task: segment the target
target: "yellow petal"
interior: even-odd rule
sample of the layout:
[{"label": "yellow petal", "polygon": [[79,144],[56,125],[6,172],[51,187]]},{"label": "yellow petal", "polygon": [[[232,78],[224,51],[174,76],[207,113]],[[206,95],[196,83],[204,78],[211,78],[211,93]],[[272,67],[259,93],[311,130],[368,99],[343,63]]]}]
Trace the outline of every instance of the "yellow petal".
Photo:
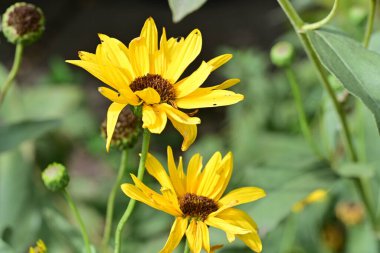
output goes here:
[{"label": "yellow petal", "polygon": [[99,87],[98,90],[101,94],[110,100],[117,103],[124,104],[128,104],[128,99],[122,96],[117,92],[116,92],[113,90],[106,87]]},{"label": "yellow petal", "polygon": [[186,231],[186,236],[189,247],[192,253],[200,253],[202,248],[202,233],[201,228],[199,225],[199,223],[203,223],[201,221],[197,221],[193,219],[190,223],[189,226]]},{"label": "yellow petal", "polygon": [[209,233],[208,228],[206,224],[202,222],[199,222],[198,225],[201,229],[202,237],[202,246],[205,250],[208,253],[210,252],[210,244]]},{"label": "yellow petal", "polygon": [[159,182],[161,186],[172,189],[174,189],[170,180],[170,179],[165,170],[161,164],[154,156],[149,153],[148,153],[145,165],[149,174],[153,176]]},{"label": "yellow petal", "polygon": [[232,54],[224,54],[214,58],[207,62],[211,67],[212,65],[212,70],[210,71],[213,71],[221,66],[227,62],[232,58]]},{"label": "yellow petal", "polygon": [[234,92],[227,90],[212,90],[207,94],[199,96],[187,96],[176,100],[176,104],[179,108],[190,109],[200,108],[215,107],[224,106],[234,104],[244,99],[244,95],[234,93]]},{"label": "yellow petal", "polygon": [[79,51],[78,54],[79,58],[84,61],[88,61],[90,62],[97,63],[97,58],[95,54],[86,52],[84,51]]},{"label": "yellow petal", "polygon": [[[167,196],[161,195],[154,191],[148,187],[135,176],[131,174],[132,179],[135,184],[135,188],[131,188],[136,192],[130,192],[128,196],[144,203],[158,210],[160,210],[174,216],[179,216],[183,215],[181,211],[178,206],[177,202],[173,203],[172,198],[167,198]],[[130,189],[132,185],[125,184],[126,190]],[[127,194],[123,187],[122,186],[122,190]],[[135,197],[136,193],[139,196]],[[134,193],[135,195],[130,195]]]},{"label": "yellow petal", "polygon": [[194,91],[183,98],[192,97],[201,97],[210,94],[211,91],[216,90],[220,90],[229,88],[235,85],[240,82],[240,79],[228,79],[222,83],[217,85],[204,88],[199,88]]},{"label": "yellow petal", "polygon": [[258,199],[262,198],[266,195],[263,189],[255,187],[243,187],[234,190],[230,192],[219,200],[219,203],[222,204],[223,208],[230,207],[254,201]]},{"label": "yellow petal", "polygon": [[139,37],[132,40],[129,45],[129,58],[134,71],[137,77],[141,77],[146,75],[149,71],[150,66],[149,59],[148,49],[146,45],[145,38],[141,37]]},{"label": "yellow petal", "polygon": [[187,169],[187,175],[186,192],[189,193],[196,193],[197,191],[198,185],[200,182],[199,177],[202,167],[202,158],[200,154],[196,154],[191,157]]},{"label": "yellow petal", "polygon": [[115,102],[113,103],[112,103],[108,109],[107,116],[107,136],[106,147],[107,151],[109,151],[110,145],[112,138],[113,133],[120,113],[127,104],[120,104]]},{"label": "yellow petal", "polygon": [[157,30],[155,23],[152,17],[149,17],[145,22],[141,32],[139,36],[145,38],[146,45],[150,54],[157,50],[158,43],[158,39]]},{"label": "yellow petal", "polygon": [[185,188],[186,186],[181,178],[180,173],[177,169],[175,164],[172,150],[170,146],[168,146],[167,149],[167,161],[170,178],[171,181],[176,192],[178,196],[184,195],[186,192],[185,193]]},{"label": "yellow petal", "polygon": [[211,72],[212,66],[208,65],[206,62],[202,62],[201,66],[189,76],[174,85],[176,92],[176,97],[179,98],[183,97],[191,93],[201,86],[203,83],[207,78]]},{"label": "yellow petal", "polygon": [[226,232],[226,233],[237,234],[246,234],[251,232],[250,230],[234,225],[229,222],[219,218],[211,216],[208,216],[208,217],[205,221],[206,224],[222,230]]},{"label": "yellow petal", "polygon": [[167,241],[165,245],[161,250],[160,253],[172,253],[175,248],[177,247],[186,231],[188,220],[181,217],[177,217],[174,222],[172,227]]},{"label": "yellow petal", "polygon": [[243,241],[250,249],[256,252],[261,252],[262,250],[262,243],[260,238],[257,232],[252,232],[252,233],[241,235],[237,235],[239,239]]},{"label": "yellow petal", "polygon": [[167,70],[164,76],[165,79],[169,80],[169,82],[174,83],[177,81],[184,71],[188,66],[199,54],[201,50],[202,44],[202,37],[200,32],[197,28],[190,33],[184,41],[181,41],[177,44],[175,52],[172,52],[171,60]]},{"label": "yellow petal", "polygon": [[202,173],[203,174],[199,183],[199,186],[196,193],[197,195],[202,196],[209,197],[210,193],[213,193],[215,186],[218,182],[220,175],[219,176],[217,169],[220,167],[218,166],[222,159],[220,152],[216,152],[210,159],[207,163]]},{"label": "yellow petal", "polygon": [[[121,68],[127,69],[129,73],[129,78],[133,80],[137,77],[136,76],[134,72],[131,64],[126,53],[126,52],[122,49],[127,47],[123,44],[123,43],[118,40],[114,38],[111,38],[106,35],[102,34],[98,34],[98,35],[102,42],[102,49],[101,53],[104,60],[108,63]],[[105,64],[107,63],[102,63]]]},{"label": "yellow petal", "polygon": [[77,66],[83,68],[95,77],[104,83],[107,84],[115,89],[119,88],[118,87],[115,83],[112,82],[102,70],[102,68],[97,64],[91,62],[80,60],[66,60],[66,62]]},{"label": "yellow petal", "polygon": [[161,104],[159,106],[162,110],[166,112],[167,115],[172,122],[174,120],[180,123],[185,124],[192,124],[190,125],[196,124],[200,124],[200,119],[196,117],[190,117],[185,113],[181,111],[176,109],[169,105],[165,103]]},{"label": "yellow petal", "polygon": [[180,133],[183,137],[184,139],[181,148],[182,151],[186,151],[195,140],[197,135],[197,129],[196,125],[192,125],[186,124],[181,123],[172,118],[171,119],[169,115],[168,116],[171,121],[173,125]]},{"label": "yellow petal", "polygon": [[133,92],[129,87],[130,86],[126,86],[122,88],[118,90],[118,91],[122,97],[125,97],[129,102],[129,104],[136,106],[141,104],[141,101],[139,99]]},{"label": "yellow petal", "polygon": [[147,104],[156,104],[160,102],[160,96],[156,90],[152,88],[149,87],[142,90],[136,91],[135,90],[135,94],[139,97]]},{"label": "yellow petal", "polygon": [[220,175],[218,181],[218,183],[211,193],[209,193],[209,197],[217,201],[218,201],[223,194],[229,183],[233,170],[233,156],[231,152],[229,152],[223,159],[221,162],[217,171],[217,174]]},{"label": "yellow petal", "polygon": [[167,122],[167,118],[166,114],[160,107],[153,105],[154,106],[143,105],[143,118],[142,116],[143,124],[143,128],[148,128],[151,133],[155,133],[160,134],[163,130],[165,127]]}]

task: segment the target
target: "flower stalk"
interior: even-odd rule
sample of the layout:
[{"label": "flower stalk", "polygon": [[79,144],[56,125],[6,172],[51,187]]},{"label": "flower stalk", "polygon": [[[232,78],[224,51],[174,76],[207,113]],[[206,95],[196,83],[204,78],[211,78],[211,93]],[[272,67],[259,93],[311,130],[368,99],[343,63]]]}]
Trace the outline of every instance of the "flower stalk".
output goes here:
[{"label": "flower stalk", "polygon": [[187,241],[186,239],[184,249],[184,253],[190,253],[190,249],[188,244]]},{"label": "flower stalk", "polygon": [[9,89],[12,86],[14,78],[15,78],[17,74],[21,64],[23,53],[24,45],[20,42],[19,41],[16,45],[15,55],[13,63],[11,70],[8,75],[6,80],[1,88],[0,93],[0,107],[4,101],[4,100]]},{"label": "flower stalk", "polygon": [[377,0],[370,0],[370,10],[369,15],[367,21],[366,29],[363,41],[363,46],[366,48],[368,48],[373,30],[375,17],[376,10]]},{"label": "flower stalk", "polygon": [[89,238],[83,221],[76,205],[68,191],[65,188],[63,191],[63,194],[67,201],[71,209],[79,224],[82,237],[84,241],[86,253],[91,253],[90,246]]},{"label": "flower stalk", "polygon": [[[136,200],[132,199],[131,198],[126,209],[117,226],[115,234],[115,247],[114,252],[116,253],[120,253],[121,251],[121,234],[125,225],[133,211],[135,206]],[[145,169],[145,163],[147,156],[149,148],[150,138],[150,133],[148,129],[144,129],[142,147],[140,159],[138,170],[138,176],[137,176],[139,180],[142,180],[144,175]]]},{"label": "flower stalk", "polygon": [[108,244],[110,239],[112,223],[114,210],[114,205],[116,194],[120,188],[120,185],[127,168],[127,163],[128,149],[124,149],[122,152],[121,157],[120,168],[119,166],[118,174],[112,189],[108,198],[106,216],[105,226],[104,231],[103,238],[102,242],[103,248],[106,248]]}]

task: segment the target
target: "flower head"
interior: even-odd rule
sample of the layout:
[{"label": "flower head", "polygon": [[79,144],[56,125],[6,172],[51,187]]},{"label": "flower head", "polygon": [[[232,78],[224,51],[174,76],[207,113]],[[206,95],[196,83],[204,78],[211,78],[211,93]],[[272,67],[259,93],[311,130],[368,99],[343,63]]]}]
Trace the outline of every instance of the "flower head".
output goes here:
[{"label": "flower head", "polygon": [[168,119],[172,122],[173,126],[180,132],[184,139],[181,150],[186,150],[195,140],[197,133],[196,125],[201,123],[199,118],[190,116],[178,109],[194,109],[230,105],[243,100],[243,95],[235,93],[226,89],[238,83],[239,79],[230,79],[218,85],[200,88],[212,71],[229,61],[233,57],[229,54],[219,56],[201,64],[198,69],[188,76],[181,78],[185,70],[200,53],[202,45],[202,36],[198,29],[193,30],[186,38],[167,38],[165,28],[159,40],[157,29],[153,18],[148,18],[145,23],[139,36],[131,41],[128,47],[118,40],[99,33],[101,44],[98,45],[95,53],[79,52],[80,60],[69,60],[68,62],[83,68],[103,82],[112,88],[100,87],[99,92],[113,102],[107,112],[107,150],[109,147],[117,119],[122,109],[127,105],[142,106],[142,112],[143,128],[147,128],[152,133],[160,134],[165,127]]},{"label": "flower head", "polygon": [[236,189],[223,196],[225,190],[229,182],[233,169],[231,152],[223,157],[217,151],[210,159],[202,171],[202,158],[198,153],[190,159],[185,175],[181,157],[177,166],[174,161],[171,148],[167,147],[169,176],[157,159],[149,153],[146,162],[147,171],[161,184],[161,194],[152,190],[132,174],[133,184],[125,184],[121,186],[124,193],[131,198],[142,202],[154,208],[175,216],[175,220],[170,232],[169,238],[161,252],[172,252],[185,234],[192,253],[199,253],[202,248],[210,252],[208,225],[225,231],[229,242],[233,241],[237,235],[249,248],[256,252],[261,252],[262,246],[258,233],[257,224],[243,211],[233,207],[265,197],[265,193],[261,188],[247,187]]},{"label": "flower head", "polygon": [[18,2],[9,7],[3,15],[2,24],[3,33],[10,43],[18,43],[29,44],[34,42],[39,39],[43,32],[45,28],[45,21],[43,13],[41,9],[32,4],[23,2]]},{"label": "flower head", "polygon": [[52,191],[57,191],[64,190],[67,186],[69,183],[70,179],[66,168],[64,165],[57,163],[52,163],[47,166],[47,167],[41,174],[43,182],[48,189]]}]

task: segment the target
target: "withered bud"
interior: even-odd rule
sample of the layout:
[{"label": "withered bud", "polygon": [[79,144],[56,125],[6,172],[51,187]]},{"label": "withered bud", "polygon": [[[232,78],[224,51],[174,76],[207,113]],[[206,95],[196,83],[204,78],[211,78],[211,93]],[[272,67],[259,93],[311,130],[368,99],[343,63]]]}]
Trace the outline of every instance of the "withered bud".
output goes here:
[{"label": "withered bud", "polygon": [[45,21],[43,13],[41,9],[32,4],[23,2],[19,2],[12,5],[6,10],[2,17],[2,28],[4,35],[8,41],[15,44],[19,42],[23,44],[30,44],[34,42],[39,39],[43,32],[45,28]]},{"label": "withered bud", "polygon": [[[121,112],[118,118],[112,138],[111,142],[111,146],[117,147],[117,148],[122,150],[128,148],[132,148],[136,143],[140,134],[142,133],[141,127],[142,123],[140,118],[134,115],[134,114],[129,107],[125,107]],[[101,128],[102,132],[102,136],[106,138],[107,128],[106,118],[102,123]]]}]

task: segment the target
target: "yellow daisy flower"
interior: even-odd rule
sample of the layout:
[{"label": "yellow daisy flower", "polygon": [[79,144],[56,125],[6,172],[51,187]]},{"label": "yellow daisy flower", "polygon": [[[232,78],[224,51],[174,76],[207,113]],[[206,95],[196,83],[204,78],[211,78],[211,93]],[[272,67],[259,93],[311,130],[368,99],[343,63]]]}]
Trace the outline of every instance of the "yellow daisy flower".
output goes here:
[{"label": "yellow daisy flower", "polygon": [[152,133],[160,134],[165,127],[168,119],[172,122],[173,126],[180,132],[184,139],[181,150],[186,150],[195,140],[197,133],[196,124],[200,124],[200,118],[190,116],[178,109],[194,109],[230,105],[243,100],[243,95],[235,93],[226,89],[238,83],[240,79],[230,79],[218,85],[200,88],[212,71],[218,68],[231,59],[232,55],[226,54],[219,56],[201,64],[199,68],[190,75],[181,79],[180,78],[185,70],[201,52],[202,40],[201,32],[197,29],[193,30],[186,38],[166,38],[166,32],[164,28],[159,42],[157,29],[153,18],[148,18],[145,23],[139,36],[131,41],[128,47],[118,40],[107,36],[103,34],[99,34],[101,42],[97,47],[95,54],[81,51],[79,55],[81,60],[71,60],[67,62],[83,68],[103,82],[112,88],[100,87],[99,92],[113,102],[108,109],[107,118],[107,150],[109,147],[118,116],[122,109],[128,104],[134,106],[142,105],[142,112],[143,128],[147,128]]},{"label": "yellow daisy flower", "polygon": [[222,197],[231,177],[233,166],[233,160],[231,151],[223,158],[219,151],[213,155],[202,171],[202,157],[198,154],[194,155],[189,162],[186,175],[184,171],[181,157],[177,167],[174,161],[172,150],[168,146],[167,153],[169,176],[157,159],[149,153],[146,162],[146,169],[161,185],[161,194],[152,190],[132,174],[133,184],[123,184],[121,187],[124,193],[131,198],[142,202],[176,217],[166,244],[160,252],[165,253],[172,252],[177,246],[185,234],[192,253],[199,253],[203,247],[206,252],[210,252],[208,225],[225,231],[229,242],[234,240],[237,235],[249,248],[256,252],[261,252],[262,246],[258,233],[257,224],[243,211],[233,207],[265,197],[265,193],[261,188],[247,187],[236,189]]}]

